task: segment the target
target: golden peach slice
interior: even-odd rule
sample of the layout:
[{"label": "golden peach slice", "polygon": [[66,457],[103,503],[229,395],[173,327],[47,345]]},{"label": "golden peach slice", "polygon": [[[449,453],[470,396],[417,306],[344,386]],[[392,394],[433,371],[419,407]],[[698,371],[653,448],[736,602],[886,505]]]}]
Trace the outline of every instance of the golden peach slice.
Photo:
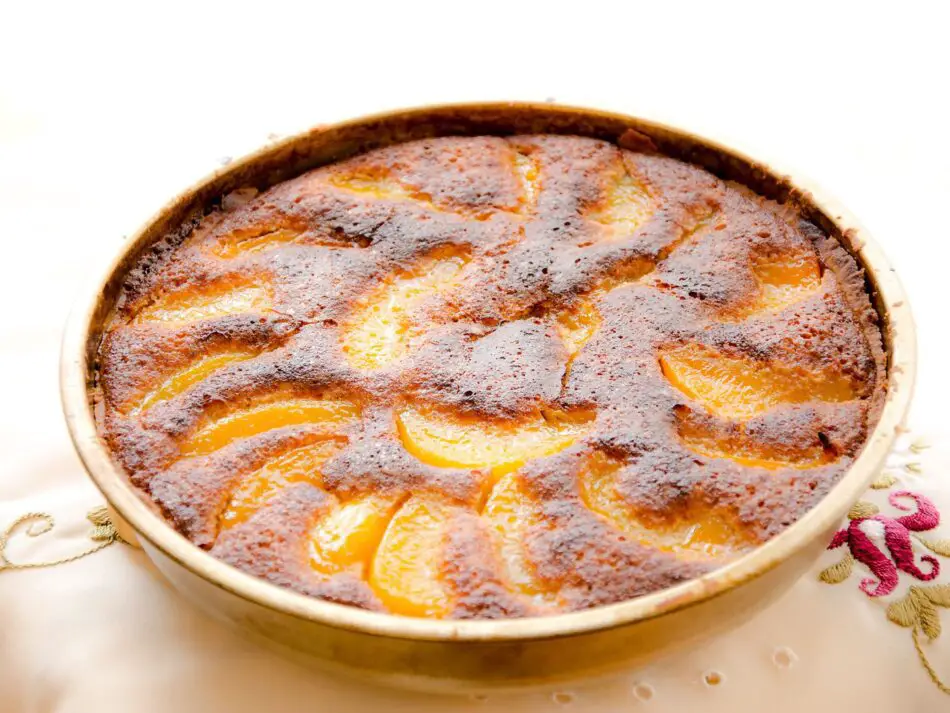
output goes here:
[{"label": "golden peach slice", "polygon": [[344,190],[367,195],[372,198],[380,200],[402,200],[411,199],[417,196],[400,183],[389,176],[384,170],[347,175],[335,174],[328,178],[331,185]]},{"label": "golden peach slice", "polygon": [[602,204],[588,215],[590,219],[609,227],[613,233],[622,236],[629,235],[648,220],[655,209],[655,204],[646,187],[629,174],[624,174],[611,188]]},{"label": "golden peach slice", "polygon": [[456,507],[437,499],[424,496],[413,496],[399,509],[388,525],[371,564],[369,574],[369,584],[386,607],[394,613],[410,616],[442,618],[451,612],[452,598],[442,576],[445,540]]},{"label": "golden peach slice", "polygon": [[342,443],[334,440],[326,440],[292,450],[273,459],[243,479],[240,485],[233,493],[220,521],[222,529],[230,528],[245,521],[282,489],[293,483],[304,482],[310,483],[318,487],[322,487],[322,477],[319,469],[322,463],[341,448]]},{"label": "golden peach slice", "polygon": [[426,259],[411,270],[386,281],[359,304],[353,316],[344,327],[343,350],[350,364],[359,369],[379,369],[404,356],[409,350],[413,341],[423,332],[422,327],[414,322],[414,309],[427,297],[454,286],[469,258],[464,253],[453,250]]},{"label": "golden peach slice", "polygon": [[179,444],[181,453],[186,456],[204,455],[217,450],[240,438],[245,438],[281,427],[306,425],[323,426],[344,426],[359,416],[359,409],[352,403],[346,401],[297,398],[260,404],[227,412],[210,420]]},{"label": "golden peach slice", "polygon": [[586,299],[573,306],[564,310],[558,314],[556,322],[559,335],[564,344],[569,356],[574,356],[583,346],[595,334],[601,323],[600,314],[591,300]]},{"label": "golden peach slice", "polygon": [[834,459],[820,444],[794,453],[784,453],[774,450],[752,438],[718,436],[701,430],[688,423],[680,422],[679,427],[679,434],[681,441],[686,447],[700,455],[712,458],[722,458],[731,460],[743,466],[771,469],[786,467],[805,469],[816,467],[830,462]]},{"label": "golden peach slice", "polygon": [[522,186],[522,204],[529,207],[535,203],[540,188],[539,181],[539,168],[536,160],[529,155],[519,152],[515,152],[513,160],[515,172]]},{"label": "golden peach slice", "polygon": [[243,255],[259,253],[279,245],[291,243],[302,235],[298,230],[279,228],[262,232],[258,231],[247,232],[237,231],[222,237],[212,248],[212,252],[221,258],[230,259]]},{"label": "golden peach slice", "polygon": [[405,448],[421,461],[435,466],[463,468],[490,468],[496,476],[515,470],[529,460],[553,454],[571,445],[589,429],[593,415],[587,412],[574,414],[552,412],[510,422],[489,420],[472,416],[448,414],[432,409],[418,409],[409,407],[400,411],[397,416],[397,427]]},{"label": "golden peach slice", "polygon": [[272,302],[269,291],[263,287],[255,285],[224,285],[211,289],[198,291],[186,290],[165,295],[139,312],[133,320],[133,324],[153,323],[178,324],[210,319],[238,313],[257,313],[269,310]]},{"label": "golden peach slice", "polygon": [[555,593],[538,579],[525,550],[525,535],[528,528],[535,526],[541,522],[537,506],[522,490],[516,473],[509,473],[500,480],[491,492],[486,502],[483,515],[488,522],[497,545],[505,581],[518,591],[542,606],[554,603]]},{"label": "golden peach slice", "polygon": [[579,480],[582,499],[593,512],[597,513],[626,535],[646,546],[671,553],[683,559],[728,559],[749,546],[749,539],[726,514],[699,508],[692,508],[672,521],[660,521],[653,518],[640,517],[616,490],[616,475],[623,463],[596,451],[590,458]]},{"label": "golden peach slice", "polygon": [[252,358],[254,354],[243,352],[224,352],[203,358],[187,366],[171,375],[167,379],[145,394],[133,407],[132,411],[143,411],[158,403],[168,400],[182,393],[192,386],[202,381],[214,372],[228,365]]},{"label": "golden peach slice", "polygon": [[745,420],[783,403],[803,403],[815,400],[834,402],[848,401],[855,397],[851,382],[844,376],[833,374],[816,374],[755,361],[744,357],[729,356],[700,345],[684,345],[663,350],[660,357],[662,371],[671,384],[689,397],[701,403],[710,411],[728,419]]},{"label": "golden peach slice", "polygon": [[602,319],[596,304],[612,290],[637,282],[653,270],[653,262],[644,258],[636,258],[622,261],[616,265],[596,283],[593,289],[575,303],[561,310],[556,316],[556,326],[570,358],[574,356],[594,335],[601,326]]},{"label": "golden peach slice", "polygon": [[646,275],[652,272],[655,266],[652,260],[640,257],[626,259],[613,266],[610,270],[597,284],[595,289],[592,293],[592,298],[597,298],[617,288],[640,281]]},{"label": "golden peach slice", "polygon": [[756,305],[757,311],[777,311],[802,299],[817,290],[821,283],[820,266],[816,256],[811,253],[802,253],[755,259],[752,268],[760,287],[760,295]]},{"label": "golden peach slice", "polygon": [[318,523],[311,534],[310,543],[310,564],[317,571],[326,574],[331,574],[348,569],[356,569],[361,576],[381,541],[396,505],[395,498],[376,495],[367,495],[339,505]]},{"label": "golden peach slice", "polygon": [[723,315],[723,319],[731,321],[779,311],[804,299],[818,290],[821,285],[821,268],[817,257],[814,253],[801,251],[769,255],[755,255],[752,259],[752,271],[758,286],[758,293],[749,304]]}]

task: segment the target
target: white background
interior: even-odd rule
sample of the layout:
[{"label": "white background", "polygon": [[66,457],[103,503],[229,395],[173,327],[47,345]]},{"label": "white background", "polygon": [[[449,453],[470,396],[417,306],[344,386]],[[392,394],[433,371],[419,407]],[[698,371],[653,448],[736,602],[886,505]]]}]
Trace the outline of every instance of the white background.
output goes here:
[{"label": "white background", "polygon": [[[920,330],[921,369],[913,422],[946,430],[948,330],[950,233],[950,11],[946,2],[645,3],[597,3],[393,2],[223,3],[0,0],[0,365],[4,397],[0,415],[0,503],[20,504],[54,484],[53,473],[89,497],[81,470],[70,452],[57,403],[57,352],[61,326],[79,289],[96,275],[128,234],[173,194],[218,166],[222,159],[255,149],[269,137],[378,110],[435,102],[496,99],[555,100],[666,119],[793,166],[832,191],[865,223],[893,261],[909,292]],[[5,712],[14,700],[31,701],[22,710],[46,710],[57,694],[43,682],[62,683],[87,651],[69,636],[58,642],[51,619],[37,616],[37,626],[49,624],[51,637],[30,643],[36,669],[20,669],[1,652],[0,707]],[[48,602],[66,626],[76,626],[77,614],[50,592]],[[0,636],[13,620],[10,612],[0,612]]]},{"label": "white background", "polygon": [[55,333],[88,271],[98,271],[123,238],[170,196],[214,168],[221,158],[248,152],[276,134],[377,110],[433,102],[490,99],[555,100],[664,118],[792,165],[838,195],[881,241],[911,293],[921,332],[920,407],[947,399],[945,372],[950,190],[950,13],[947,2],[570,3],[466,2],[411,3],[319,2],[22,2],[4,1],[0,11],[0,227],[5,237],[0,268],[0,334],[3,340],[43,340],[26,375],[36,392],[55,400]]}]

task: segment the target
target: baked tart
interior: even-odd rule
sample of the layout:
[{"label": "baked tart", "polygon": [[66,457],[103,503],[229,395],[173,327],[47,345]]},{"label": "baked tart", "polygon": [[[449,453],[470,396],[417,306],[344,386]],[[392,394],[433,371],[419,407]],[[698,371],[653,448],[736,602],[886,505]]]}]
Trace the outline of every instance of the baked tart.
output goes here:
[{"label": "baked tart", "polygon": [[697,577],[742,555],[789,526],[823,497],[853,462],[878,418],[886,388],[880,329],[859,266],[843,248],[790,206],[777,204],[690,164],[660,154],[641,136],[635,152],[601,140],[561,135],[440,137],[389,146],[328,165],[261,191],[248,187],[225,196],[213,210],[165,237],[127,274],[100,348],[96,413],[100,432],[131,481],[182,535],[234,567],[305,595],[393,614],[438,618],[500,618],[554,614],[625,600]]}]

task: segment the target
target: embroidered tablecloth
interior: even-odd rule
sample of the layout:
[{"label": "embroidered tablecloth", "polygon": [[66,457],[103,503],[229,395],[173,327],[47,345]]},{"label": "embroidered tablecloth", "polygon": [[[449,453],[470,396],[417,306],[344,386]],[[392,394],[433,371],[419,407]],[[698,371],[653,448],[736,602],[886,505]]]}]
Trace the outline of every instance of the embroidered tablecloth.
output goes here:
[{"label": "embroidered tablecloth", "polygon": [[[263,711],[429,711],[504,710],[509,712],[649,710],[670,713],[681,711],[744,711],[757,701],[768,701],[769,713],[839,710],[930,712],[950,708],[950,617],[950,442],[913,431],[901,437],[884,473],[853,509],[823,557],[779,602],[740,628],[706,644],[588,687],[582,682],[558,689],[449,699],[385,690],[297,667],[198,613],[161,580],[141,552],[118,543],[84,559],[47,569],[4,572],[0,578],[0,612],[3,618],[0,681],[0,710],[48,710],[63,712],[154,711],[256,713]],[[36,481],[0,506],[4,523],[23,513],[42,511],[57,519],[54,529],[30,539],[28,522],[16,529],[5,551],[14,564],[63,558],[99,545],[89,538],[94,526],[82,515],[101,501],[92,487],[78,477],[79,465],[66,451],[49,459],[36,453]],[[43,532],[46,521],[33,520],[34,527]]]}]

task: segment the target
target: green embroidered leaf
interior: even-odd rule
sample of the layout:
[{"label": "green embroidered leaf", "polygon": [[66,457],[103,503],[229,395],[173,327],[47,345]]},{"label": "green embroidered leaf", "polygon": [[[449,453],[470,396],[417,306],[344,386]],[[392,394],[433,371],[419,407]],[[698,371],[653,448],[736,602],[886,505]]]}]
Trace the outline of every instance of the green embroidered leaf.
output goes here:
[{"label": "green embroidered leaf", "polygon": [[841,561],[821,571],[819,575],[820,581],[830,584],[838,584],[849,578],[852,572],[854,563],[854,558],[849,552]]},{"label": "green embroidered leaf", "polygon": [[919,620],[921,628],[927,637],[931,640],[938,638],[941,632],[941,624],[938,611],[929,600],[923,598],[919,604]]},{"label": "green embroidered leaf", "polygon": [[908,447],[913,453],[918,454],[924,450],[928,449],[931,446],[921,438],[917,440]]},{"label": "green embroidered leaf", "polygon": [[904,469],[911,473],[918,474],[922,474],[922,468],[920,463],[916,462],[910,462],[903,465]]},{"label": "green embroidered leaf", "polygon": [[872,489],[879,490],[887,489],[893,486],[897,482],[897,478],[892,473],[885,472],[880,475],[870,486]]},{"label": "green embroidered leaf", "polygon": [[880,511],[878,507],[872,503],[865,501],[860,501],[854,504],[848,514],[848,518],[852,520],[871,517],[879,513]]},{"label": "green embroidered leaf", "polygon": [[938,611],[931,601],[925,588],[911,585],[906,598],[916,614],[917,623],[925,635],[931,640],[938,638],[941,632],[941,624]]},{"label": "green embroidered leaf", "polygon": [[950,608],[950,584],[939,584],[921,588],[921,593],[932,603],[941,607]]},{"label": "green embroidered leaf", "polygon": [[917,540],[928,549],[938,555],[946,557],[950,557],[950,539],[933,540],[929,540],[923,537],[917,536]]},{"label": "green embroidered leaf", "polygon": [[890,604],[886,611],[887,618],[892,622],[902,627],[911,628],[917,625],[919,616],[915,601],[908,595]]}]

